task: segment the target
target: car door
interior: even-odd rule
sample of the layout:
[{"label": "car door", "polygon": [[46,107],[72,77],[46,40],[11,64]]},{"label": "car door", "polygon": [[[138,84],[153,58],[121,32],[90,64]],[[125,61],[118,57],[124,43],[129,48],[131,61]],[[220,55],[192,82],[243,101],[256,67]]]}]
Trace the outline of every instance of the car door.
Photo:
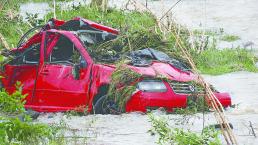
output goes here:
[{"label": "car door", "polygon": [[5,66],[5,72],[4,72],[6,77],[4,78],[3,79],[4,86],[6,90],[10,92],[10,93],[14,91],[16,88],[15,86],[17,82],[20,82],[22,86],[22,90],[23,94],[27,94],[27,97],[25,98],[26,102],[26,106],[27,105],[31,104],[32,100],[33,91],[35,87],[35,85],[34,87],[38,66],[38,64],[40,56],[40,43],[38,42],[34,42],[36,43],[33,43],[21,52],[11,61],[7,64]]},{"label": "car door", "polygon": [[75,36],[70,33],[66,34],[67,33],[63,34],[51,32],[46,32],[45,37],[44,46],[40,48],[45,50],[43,52],[44,54],[43,63],[41,63],[37,79],[36,90],[35,89],[36,94],[33,101],[38,107],[37,111],[64,111],[86,106],[88,102],[88,98],[89,82],[90,82],[89,75],[90,71],[89,67],[89,62],[86,61],[84,52],[86,52],[79,40]]}]

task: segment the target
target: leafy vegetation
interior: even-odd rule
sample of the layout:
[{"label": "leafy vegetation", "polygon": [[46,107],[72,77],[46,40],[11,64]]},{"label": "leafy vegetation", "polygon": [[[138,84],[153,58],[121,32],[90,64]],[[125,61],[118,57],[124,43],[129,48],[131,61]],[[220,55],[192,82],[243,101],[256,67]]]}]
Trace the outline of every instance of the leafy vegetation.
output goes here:
[{"label": "leafy vegetation", "polygon": [[[25,0],[21,1],[17,0],[13,0],[11,1],[3,1],[3,3],[2,8],[0,5],[0,20],[1,18],[0,27],[0,32],[6,39],[6,40],[10,46],[11,47],[16,47],[17,43],[22,35],[30,28],[29,25],[23,22],[22,21],[18,13],[18,9],[21,2],[25,2]],[[0,48],[4,47],[3,46],[2,47],[0,43]]]},{"label": "leafy vegetation", "polygon": [[4,90],[0,91],[0,112],[4,114],[19,114],[24,113],[25,109],[24,110],[24,105],[25,101],[23,100],[26,96],[27,95],[22,95],[21,88],[21,84],[18,82],[16,85],[17,90],[13,93],[10,95]]},{"label": "leafy vegetation", "polygon": [[187,102],[187,107],[185,108],[176,108],[173,113],[177,114],[190,115],[197,114],[195,113],[201,112],[205,112],[209,111],[209,107],[206,103],[204,96],[198,95],[200,96],[196,95],[198,96],[191,95],[193,96],[189,96]]},{"label": "leafy vegetation", "polygon": [[194,55],[194,59],[197,66],[199,70],[203,73],[216,75],[226,73],[237,71],[243,71],[245,70],[253,72],[257,72],[258,70],[255,66],[255,63],[257,58],[251,53],[247,50],[238,48],[239,49],[227,49],[221,50],[213,49],[209,49],[202,52],[198,55]]},{"label": "leafy vegetation", "polygon": [[112,74],[112,78],[111,83],[109,87],[108,94],[107,94],[109,98],[115,101],[115,102],[118,106],[119,111],[123,112],[127,101],[128,101],[133,93],[136,89],[135,83],[141,76],[141,75],[133,71],[126,67],[125,67],[123,63],[119,63],[121,64],[117,64],[117,68],[116,69]]},{"label": "leafy vegetation", "polygon": [[221,40],[229,42],[232,42],[240,39],[240,37],[235,35],[224,35],[221,39]]},{"label": "leafy vegetation", "polygon": [[[160,50],[166,53],[170,56],[178,59],[186,63],[186,60],[182,57],[182,53],[175,43],[175,38],[172,34],[167,34],[167,40],[163,40],[163,36],[156,25],[155,17],[146,12],[142,13],[133,11],[132,12],[120,11],[122,10],[109,9],[105,12],[94,7],[83,6],[79,6],[73,9],[64,11],[56,11],[57,18],[67,20],[77,16],[80,16],[84,18],[89,19],[108,26],[120,29],[120,36],[115,40],[106,42],[102,44],[98,44],[92,48],[96,52],[95,56],[101,56],[101,54],[109,54],[106,52],[112,52],[112,55],[119,53],[146,48],[152,48]],[[197,66],[201,73],[210,74],[216,75],[236,71],[242,70],[253,71],[257,71],[255,64],[256,59],[254,55],[247,50],[243,49],[229,49],[219,50],[216,48],[216,44],[210,45],[206,45],[207,47],[203,51],[199,51],[196,49],[192,49],[189,41],[189,35],[187,31],[181,28],[180,31],[181,31],[180,38],[184,41],[183,43],[191,54]],[[200,43],[196,42],[196,48],[200,47]],[[206,32],[209,34],[217,35],[209,31]],[[48,14],[48,18],[51,18],[52,14]],[[178,29],[175,23],[174,29]]]},{"label": "leafy vegetation", "polygon": [[[96,57],[100,57],[104,55],[111,55],[113,56],[130,51],[146,48],[153,48],[164,52],[173,58],[176,58],[184,62],[188,62],[182,56],[181,52],[177,45],[175,36],[171,33],[167,34],[167,39],[164,39],[163,35],[157,26],[155,18],[147,12],[125,11],[113,9],[107,9],[107,11],[103,11],[95,7],[83,6],[79,6],[72,9],[63,11],[59,10],[56,13],[58,19],[70,20],[74,17],[79,16],[111,27],[120,29],[120,36],[113,40],[98,44],[88,48],[92,55]],[[216,44],[210,45],[206,45],[205,49],[198,52],[198,48],[202,45],[195,41],[195,48],[192,48],[189,41],[190,37],[188,31],[181,27],[179,35],[183,42],[183,45],[188,49],[197,65],[198,69],[203,73],[213,74],[215,75],[240,70],[257,71],[254,65],[255,63],[255,58],[249,51],[242,49],[230,49],[220,50],[216,49]],[[109,94],[119,105],[121,109],[135,88],[135,86],[128,85],[119,89],[116,87],[122,84],[123,80],[130,78],[132,83],[135,79],[129,76],[131,71],[121,67],[118,67],[112,76],[112,83],[109,89]],[[200,111],[198,107],[198,103],[189,107],[184,111],[195,112]],[[176,23],[173,28],[178,33],[179,27]],[[207,35],[216,35],[218,34],[207,31]],[[46,17],[51,18],[53,14],[50,14]],[[181,110],[177,110],[179,114]],[[101,63],[108,63],[105,61]]]},{"label": "leafy vegetation", "polygon": [[10,144],[11,145],[16,144],[14,145],[33,144],[37,144],[41,143],[44,144],[48,144],[51,142],[55,142],[55,134],[57,133],[58,129],[57,127],[52,127],[45,124],[37,123],[33,123],[31,117],[25,114],[25,110],[24,105],[25,102],[24,99],[26,95],[22,95],[21,84],[17,82],[16,88],[17,86],[17,90],[10,94],[3,89],[0,92],[0,144],[6,145]]},{"label": "leafy vegetation", "polygon": [[152,125],[152,129],[150,131],[153,135],[157,134],[158,135],[158,139],[157,143],[162,145],[164,144],[168,144],[187,145],[198,145],[196,144],[203,145],[221,145],[220,139],[219,138],[220,132],[219,132],[212,128],[205,128],[201,134],[193,132],[189,130],[186,131],[182,129],[176,128],[171,128],[165,118],[160,117],[158,118],[151,114],[149,114],[149,118]]},{"label": "leafy vegetation", "polygon": [[33,123],[30,121],[22,121],[18,118],[5,118],[0,120],[2,121],[0,124],[0,142],[6,145],[7,144],[30,144],[32,145],[41,143],[46,144],[55,137],[55,130],[54,130],[50,127],[48,125],[42,124],[36,123],[38,124]]},{"label": "leafy vegetation", "polygon": [[[175,43],[175,38],[172,34],[167,34],[168,39],[164,40],[163,36],[157,26],[154,16],[146,12],[126,11],[111,9],[104,11],[95,7],[83,6],[79,5],[78,7],[73,7],[72,9],[64,10],[57,8],[56,15],[58,19],[69,20],[74,17],[79,16],[120,30],[120,36],[114,41],[109,42],[93,47],[102,48],[97,50],[98,53],[108,54],[106,52],[111,50],[115,54],[122,50],[124,52],[146,48],[154,48],[162,51],[173,57],[185,62],[187,61],[182,56],[181,52]],[[258,71],[255,67],[255,56],[251,54],[248,50],[240,49],[230,49],[220,50],[216,49],[216,45],[208,45],[202,52],[191,48],[191,44],[189,42],[189,33],[181,27],[179,36],[184,42],[185,47],[188,48],[197,66],[201,73],[212,74],[219,74],[242,70],[253,71]],[[0,17],[3,21],[0,22],[0,33],[2,33],[11,47],[15,47],[21,35],[25,33],[30,27],[28,24],[22,21],[18,14],[18,8],[20,3],[28,1],[24,0],[22,1],[14,1],[12,2],[6,1],[1,9]],[[33,16],[28,15],[28,19],[33,25]],[[123,48],[117,47],[120,48],[118,52],[113,50],[117,46],[122,46]],[[47,19],[52,18],[53,14],[51,13],[47,15]],[[215,35],[216,34],[207,30],[207,34]],[[177,25],[175,23],[173,29],[178,30]],[[199,30],[193,33],[199,35]],[[44,22],[40,21],[36,24],[41,24]],[[231,36],[227,38],[237,38]],[[195,46],[199,48],[199,45]]]}]

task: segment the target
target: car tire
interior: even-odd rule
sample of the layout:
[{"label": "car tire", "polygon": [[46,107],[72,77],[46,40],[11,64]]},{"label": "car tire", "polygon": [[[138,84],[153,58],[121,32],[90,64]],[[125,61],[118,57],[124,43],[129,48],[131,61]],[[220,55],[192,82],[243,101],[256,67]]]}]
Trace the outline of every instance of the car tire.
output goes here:
[{"label": "car tire", "polygon": [[40,113],[36,111],[34,111],[30,109],[29,109],[25,111],[25,114],[19,115],[18,118],[22,121],[24,122],[26,118],[26,115],[31,116],[29,117],[33,120],[35,120],[39,117]]},{"label": "car tire", "polygon": [[105,96],[101,96],[97,101],[94,106],[95,115],[96,114],[120,114],[120,111],[116,108],[118,108],[116,104],[115,104],[113,100],[108,99],[107,95],[103,95]]},{"label": "car tire", "polygon": [[107,114],[107,113],[104,109],[105,105],[104,107],[105,104],[104,104],[107,97],[106,95],[102,96],[101,96],[94,105],[94,113],[97,114]]}]

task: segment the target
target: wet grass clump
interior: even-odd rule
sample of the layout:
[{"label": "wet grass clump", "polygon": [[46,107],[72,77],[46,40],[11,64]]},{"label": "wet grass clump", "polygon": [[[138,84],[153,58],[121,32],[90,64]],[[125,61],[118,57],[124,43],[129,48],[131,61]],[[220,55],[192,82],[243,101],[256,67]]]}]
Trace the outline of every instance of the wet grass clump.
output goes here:
[{"label": "wet grass clump", "polygon": [[235,35],[225,35],[223,36],[222,36],[221,40],[223,41],[232,42],[236,41],[240,39],[240,37]]},{"label": "wet grass clump", "polygon": [[220,145],[222,144],[219,138],[220,132],[216,130],[213,128],[205,128],[202,133],[197,133],[190,130],[186,130],[179,128],[172,128],[168,123],[166,119],[162,117],[156,117],[152,114],[149,114],[149,119],[152,125],[152,128],[148,131],[153,135],[157,134],[158,135],[158,139],[157,144],[163,145],[166,144],[188,145]]},{"label": "wet grass clump", "polygon": [[117,64],[116,70],[113,72],[111,78],[112,78],[107,95],[109,99],[114,100],[114,101],[118,106],[118,111],[121,112],[125,112],[125,106],[128,100],[130,100],[131,97],[133,93],[136,89],[136,82],[140,79],[141,75],[133,71],[125,66],[124,63],[121,63]]},{"label": "wet grass clump", "polygon": [[222,50],[214,49],[209,49],[204,51],[197,55],[194,55],[194,60],[197,66],[197,67],[202,73],[207,74],[217,75],[237,71],[246,71],[257,72],[258,70],[255,66],[257,59],[251,52],[245,49],[226,49]]}]

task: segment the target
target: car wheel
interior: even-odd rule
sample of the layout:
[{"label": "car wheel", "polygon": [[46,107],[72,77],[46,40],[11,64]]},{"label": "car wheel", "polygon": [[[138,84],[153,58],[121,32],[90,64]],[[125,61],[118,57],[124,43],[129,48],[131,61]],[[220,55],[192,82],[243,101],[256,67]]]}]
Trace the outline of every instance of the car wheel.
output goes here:
[{"label": "car wheel", "polygon": [[105,96],[100,97],[95,104],[94,107],[95,114],[120,114],[120,112],[117,106],[113,100],[109,99],[108,99],[107,95],[103,95]]},{"label": "car wheel", "polygon": [[26,113],[18,116],[18,117],[21,121],[25,121],[26,119],[26,115],[31,116],[29,117],[33,120],[35,120],[39,117],[40,113],[32,110],[30,109],[29,109],[24,112]]}]

